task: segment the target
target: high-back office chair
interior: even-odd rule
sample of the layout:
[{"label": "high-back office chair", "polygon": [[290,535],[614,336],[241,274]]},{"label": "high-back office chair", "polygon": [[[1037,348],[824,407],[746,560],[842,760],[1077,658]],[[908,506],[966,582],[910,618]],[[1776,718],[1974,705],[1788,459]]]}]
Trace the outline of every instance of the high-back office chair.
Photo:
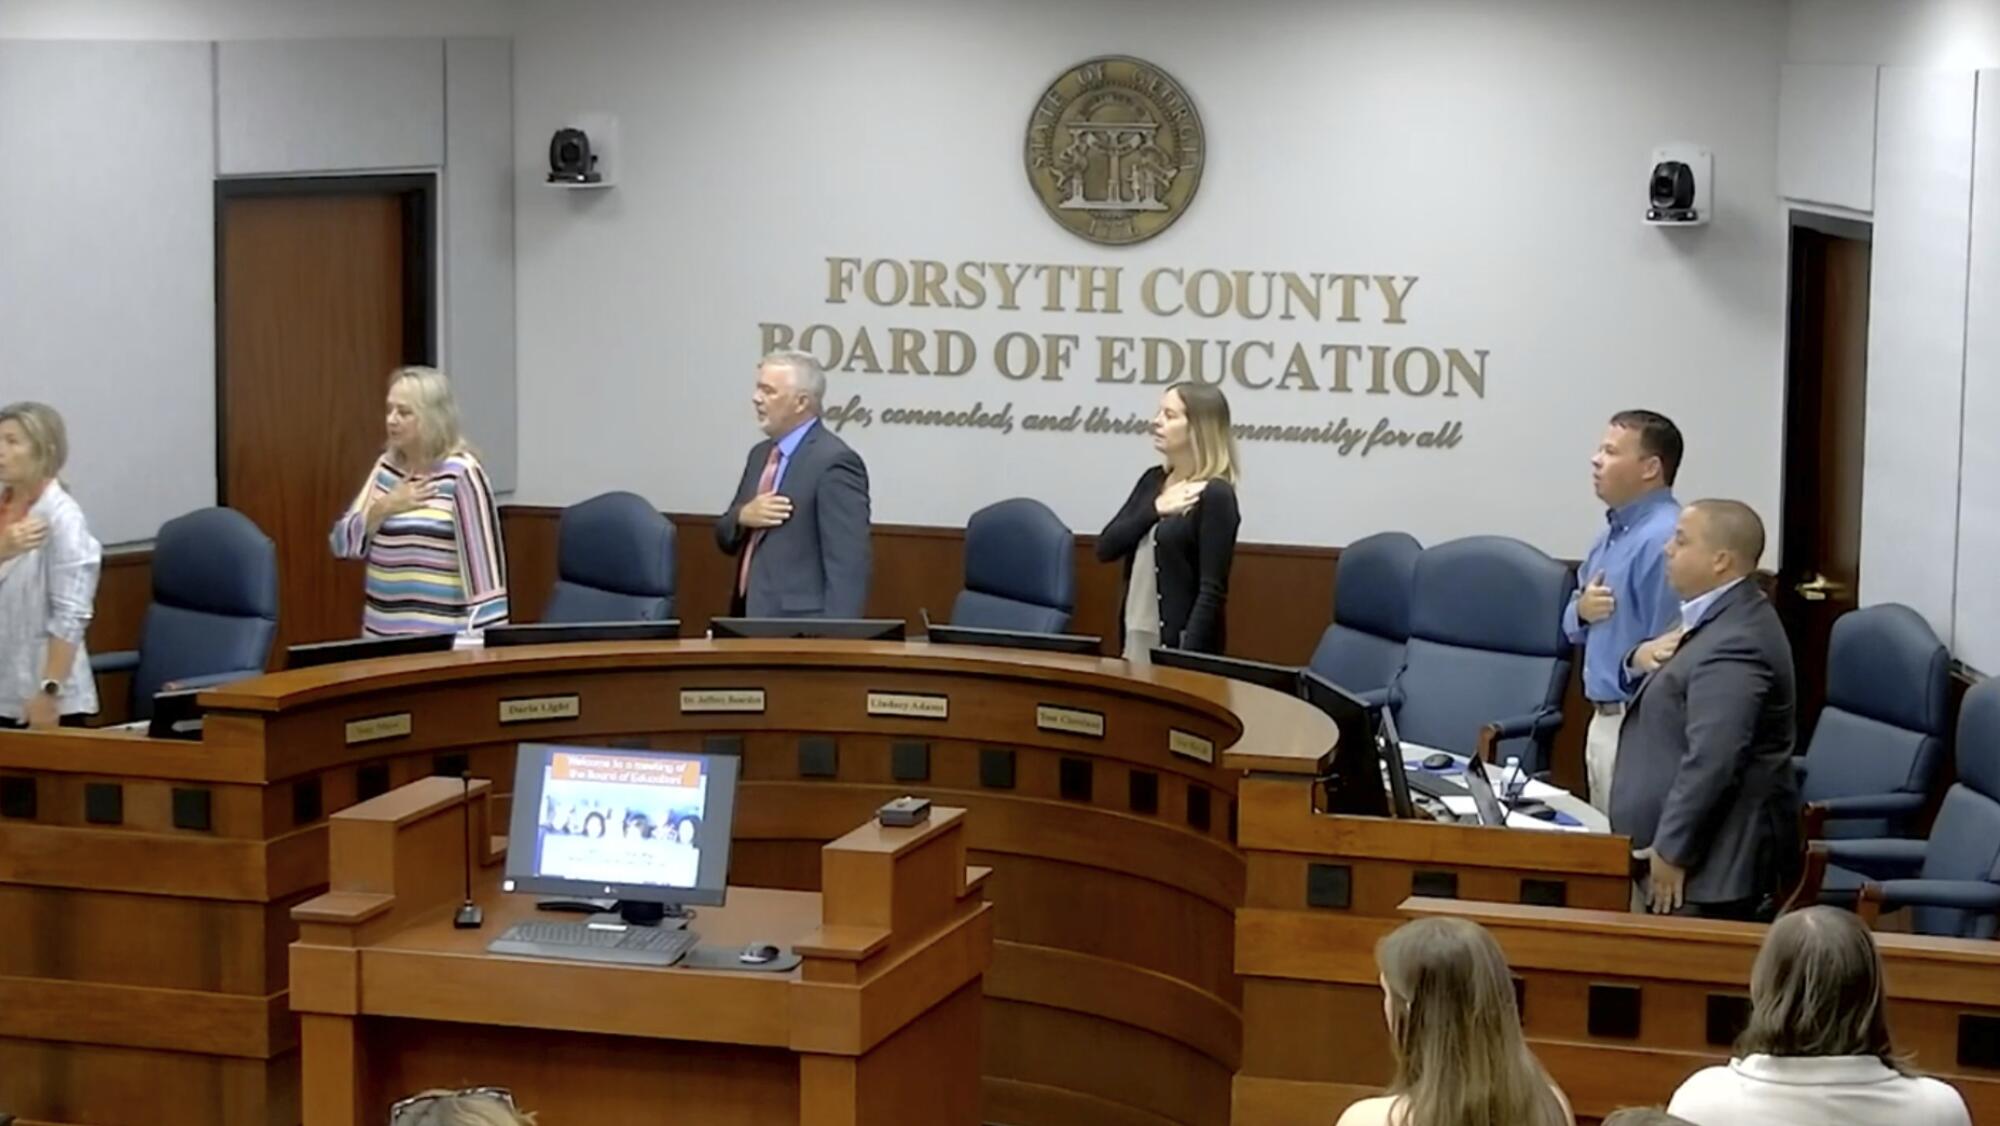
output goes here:
[{"label": "high-back office chair", "polygon": [[134,719],[150,719],[154,695],[165,688],[201,688],[263,673],[275,639],[278,608],[278,579],[275,546],[247,516],[229,508],[208,508],[171,519],[159,530],[151,563],[152,600],[143,621],[138,650],[98,654],[90,661],[94,673],[133,671],[131,713]]},{"label": "high-back office chair", "polygon": [[1923,807],[1945,752],[1950,654],[1923,617],[1906,605],[1886,604],[1850,611],[1836,621],[1830,636],[1825,706],[1799,763],[1808,839],[1907,836]]},{"label": "high-back office chair", "polygon": [[1324,632],[1308,664],[1313,671],[1373,705],[1381,705],[1404,661],[1416,561],[1423,548],[1415,538],[1403,532],[1383,532],[1359,539],[1342,550],[1338,558],[1334,590],[1333,621]]},{"label": "high-back office chair", "polygon": [[1072,530],[1044,504],[1029,498],[1013,498],[991,504],[972,515],[966,529],[964,587],[951,608],[951,625],[1045,633],[1062,633],[1068,626],[1075,604],[1075,542]]},{"label": "high-back office chair", "polygon": [[1860,885],[1858,899],[1849,899],[1870,922],[1882,911],[1911,907],[1911,930],[1921,934],[1991,939],[2000,931],[2000,679],[1986,679],[1967,691],[1960,711],[1955,760],[1959,779],[1948,789],[1927,841],[1893,838],[1817,841],[1810,845],[1806,877],[1795,902],[1813,902],[1824,888],[1841,884]]},{"label": "high-back office chair", "polygon": [[552,623],[663,621],[675,616],[676,536],[672,523],[645,499],[629,492],[618,491],[602,494],[566,509],[559,522],[557,562],[558,577],[540,620]]},{"label": "high-back office chair", "polygon": [[1547,764],[1547,748],[1561,722],[1560,701],[1570,672],[1570,646],[1561,629],[1562,614],[1572,587],[1572,569],[1524,542],[1497,536],[1473,536],[1424,549],[1415,563],[1408,639],[1404,663],[1388,694],[1401,737],[1407,742],[1463,754],[1476,754],[1489,747],[1496,760],[1518,755],[1529,770],[1540,770]]}]

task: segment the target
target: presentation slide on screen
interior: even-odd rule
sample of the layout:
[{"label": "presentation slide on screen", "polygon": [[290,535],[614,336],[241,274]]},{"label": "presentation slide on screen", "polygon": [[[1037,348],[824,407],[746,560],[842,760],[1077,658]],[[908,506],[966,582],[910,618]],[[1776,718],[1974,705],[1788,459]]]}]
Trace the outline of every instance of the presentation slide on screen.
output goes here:
[{"label": "presentation slide on screen", "polygon": [[599,753],[554,752],[545,768],[537,840],[537,876],[612,884],[693,887],[697,878],[708,780],[698,759]]}]

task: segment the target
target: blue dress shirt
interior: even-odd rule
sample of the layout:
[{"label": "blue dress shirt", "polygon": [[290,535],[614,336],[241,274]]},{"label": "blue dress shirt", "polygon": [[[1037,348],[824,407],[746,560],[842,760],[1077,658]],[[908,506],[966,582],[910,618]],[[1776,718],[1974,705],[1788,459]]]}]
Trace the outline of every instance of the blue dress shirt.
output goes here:
[{"label": "blue dress shirt", "polygon": [[1613,615],[1594,624],[1583,624],[1577,613],[1577,593],[1573,593],[1564,613],[1564,630],[1571,643],[1583,646],[1583,683],[1585,696],[1594,703],[1627,702],[1636,687],[1624,674],[1625,657],[1639,644],[1669,630],[1679,618],[1680,606],[1666,579],[1664,545],[1671,539],[1681,507],[1668,489],[1658,489],[1607,513],[1607,526],[1593,544],[1577,574],[1578,591],[1601,571],[1616,600]]},{"label": "blue dress shirt", "polygon": [[813,426],[817,424],[818,419],[814,417],[806,420],[777,441],[776,446],[780,456],[772,487],[774,492],[779,489],[794,454]]}]

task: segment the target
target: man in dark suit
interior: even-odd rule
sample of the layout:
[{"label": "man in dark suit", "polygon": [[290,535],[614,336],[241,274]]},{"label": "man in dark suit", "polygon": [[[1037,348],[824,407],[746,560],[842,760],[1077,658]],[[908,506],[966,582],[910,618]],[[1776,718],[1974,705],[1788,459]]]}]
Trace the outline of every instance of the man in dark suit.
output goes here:
[{"label": "man in dark suit", "polygon": [[870,503],[867,473],[861,457],[820,422],[826,380],[818,361],[808,353],[782,350],[765,357],[759,364],[752,402],[766,439],[752,449],[730,507],[715,524],[719,548],[738,559],[732,612],[757,618],[796,617],[858,618],[864,614],[871,572]]},{"label": "man in dark suit", "polygon": [[1621,732],[1611,793],[1611,828],[1631,837],[1636,857],[1647,865],[1640,886],[1652,911],[1732,918],[1768,918],[1797,868],[1798,793],[1792,756],[1796,740],[1796,702],[1792,653],[1778,615],[1751,577],[1764,550],[1764,526],[1749,506],[1730,500],[1705,500],[1686,506],[1664,550],[1669,583],[1682,600],[1680,626],[1633,649],[1627,674],[1643,676]]}]

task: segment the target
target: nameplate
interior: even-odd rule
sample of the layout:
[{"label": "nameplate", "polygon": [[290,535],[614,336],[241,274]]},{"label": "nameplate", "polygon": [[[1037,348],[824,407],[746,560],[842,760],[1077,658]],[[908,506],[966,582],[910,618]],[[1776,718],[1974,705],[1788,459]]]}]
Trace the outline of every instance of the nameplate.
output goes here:
[{"label": "nameplate", "polygon": [[345,724],[345,744],[353,745],[409,736],[413,729],[411,713],[398,713],[350,721]]},{"label": "nameplate", "polygon": [[1036,723],[1039,730],[1103,739],[1106,729],[1105,716],[1100,712],[1060,707],[1042,704],[1036,706]]},{"label": "nameplate", "polygon": [[1176,729],[1170,729],[1168,743],[1170,752],[1175,755],[1208,764],[1213,764],[1215,757],[1215,748],[1212,740],[1187,732]]},{"label": "nameplate", "polygon": [[763,713],[766,709],[766,692],[762,689],[683,689],[680,694],[680,709],[681,713],[733,713],[750,714]]},{"label": "nameplate", "polygon": [[882,692],[870,691],[866,697],[866,711],[869,716],[947,720],[949,715],[949,698],[943,695]]},{"label": "nameplate", "polygon": [[503,724],[573,719],[580,718],[580,696],[572,694],[529,698],[507,699],[499,702],[498,721]]}]

